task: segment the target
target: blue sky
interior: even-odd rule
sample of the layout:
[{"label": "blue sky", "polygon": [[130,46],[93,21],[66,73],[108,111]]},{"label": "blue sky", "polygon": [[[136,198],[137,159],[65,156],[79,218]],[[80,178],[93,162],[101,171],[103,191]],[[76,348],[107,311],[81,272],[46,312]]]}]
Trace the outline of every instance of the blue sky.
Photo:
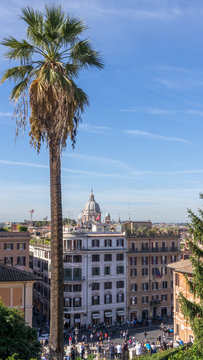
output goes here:
[{"label": "blue sky", "polygon": [[[101,71],[95,70],[85,71],[81,73],[78,83],[89,96],[90,106],[83,115],[83,121],[79,129],[76,147],[73,152],[69,143],[62,159],[63,216],[77,217],[88,198],[92,187],[103,214],[109,211],[114,219],[125,219],[173,222],[187,221],[187,207],[196,210],[201,204],[198,193],[202,192],[203,176],[203,148],[202,144],[203,124],[203,1],[161,0],[75,0],[73,1],[55,1],[56,4],[62,4],[64,9],[74,15],[83,18],[89,27],[84,37],[90,37],[94,45],[102,54],[105,64],[105,69]],[[29,208],[35,209],[34,219],[39,219],[49,214],[49,182],[48,153],[45,145],[39,156],[29,144],[28,128],[24,136],[20,136],[15,144],[15,124],[12,118],[13,109],[8,99],[13,84],[9,83],[0,86],[0,221],[10,220],[17,221],[29,217]],[[28,5],[41,10],[48,1],[0,0],[0,36],[12,35],[19,39],[25,37],[25,25],[17,18],[21,8]],[[4,49],[0,47],[0,71],[12,66],[3,57]]]}]

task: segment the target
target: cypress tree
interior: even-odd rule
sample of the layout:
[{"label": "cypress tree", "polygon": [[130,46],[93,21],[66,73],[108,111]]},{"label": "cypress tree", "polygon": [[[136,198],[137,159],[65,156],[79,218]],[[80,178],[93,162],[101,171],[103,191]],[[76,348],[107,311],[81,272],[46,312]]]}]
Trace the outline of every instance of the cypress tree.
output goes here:
[{"label": "cypress tree", "polygon": [[[184,315],[186,319],[190,324],[195,336],[195,341],[199,352],[203,359],[203,351],[202,347],[203,341],[203,210],[199,209],[196,215],[192,210],[188,210],[189,221],[189,230],[190,236],[188,240],[188,244],[189,248],[192,252],[190,258],[192,265],[193,271],[193,275],[192,279],[185,275],[190,291],[194,297],[194,301],[190,301],[183,296],[183,294],[179,294],[179,299],[181,310]],[[203,194],[200,194],[200,198],[203,198]]]}]

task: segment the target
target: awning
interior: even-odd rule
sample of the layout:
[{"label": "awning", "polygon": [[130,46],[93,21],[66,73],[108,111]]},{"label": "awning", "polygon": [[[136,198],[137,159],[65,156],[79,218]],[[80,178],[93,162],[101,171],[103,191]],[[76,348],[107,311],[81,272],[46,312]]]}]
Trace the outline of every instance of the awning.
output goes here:
[{"label": "awning", "polygon": [[112,317],[112,312],[105,312],[105,317]]},{"label": "awning", "polygon": [[93,319],[99,319],[100,318],[100,314],[98,313],[93,313],[92,316]]},{"label": "awning", "polygon": [[75,324],[76,323],[79,323],[80,321],[80,319],[74,319]]},{"label": "awning", "polygon": [[118,316],[120,316],[124,315],[124,310],[118,310],[117,313]]}]

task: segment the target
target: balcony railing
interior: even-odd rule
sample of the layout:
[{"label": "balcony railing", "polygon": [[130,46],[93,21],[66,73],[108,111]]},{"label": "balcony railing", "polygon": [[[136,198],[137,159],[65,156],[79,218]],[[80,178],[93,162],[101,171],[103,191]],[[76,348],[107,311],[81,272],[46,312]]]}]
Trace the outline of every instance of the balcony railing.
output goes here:
[{"label": "balcony railing", "polygon": [[134,253],[148,253],[165,252],[174,252],[181,251],[177,248],[179,247],[163,247],[165,248],[159,247],[161,248],[155,247],[157,248],[144,248],[140,249],[136,248],[129,248],[131,249],[127,252]]}]

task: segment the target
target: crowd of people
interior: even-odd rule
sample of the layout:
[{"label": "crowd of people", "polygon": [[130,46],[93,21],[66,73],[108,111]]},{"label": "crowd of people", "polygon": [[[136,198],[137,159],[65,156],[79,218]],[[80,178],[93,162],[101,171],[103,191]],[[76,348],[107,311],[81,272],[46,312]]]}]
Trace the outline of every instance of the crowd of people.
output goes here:
[{"label": "crowd of people", "polygon": [[[162,335],[158,335],[156,341],[149,341],[147,330],[144,330],[142,338],[144,339],[140,341],[134,336],[130,336],[128,329],[120,331],[120,340],[119,338],[119,334],[112,331],[110,334],[107,330],[103,331],[91,331],[88,335],[82,334],[79,335],[80,342],[78,342],[78,332],[73,331],[68,334],[64,334],[66,344],[64,348],[64,360],[75,360],[79,357],[82,359],[87,358],[89,354],[93,354],[98,359],[107,359],[114,360],[112,359],[125,360],[146,354],[151,354],[171,348],[176,348],[183,345],[183,340],[177,339],[174,343],[171,339],[166,339],[166,336],[172,334],[172,332],[165,328],[161,326]],[[43,344],[44,348],[44,352],[42,355],[41,360],[48,359],[48,340],[45,339]]]}]

